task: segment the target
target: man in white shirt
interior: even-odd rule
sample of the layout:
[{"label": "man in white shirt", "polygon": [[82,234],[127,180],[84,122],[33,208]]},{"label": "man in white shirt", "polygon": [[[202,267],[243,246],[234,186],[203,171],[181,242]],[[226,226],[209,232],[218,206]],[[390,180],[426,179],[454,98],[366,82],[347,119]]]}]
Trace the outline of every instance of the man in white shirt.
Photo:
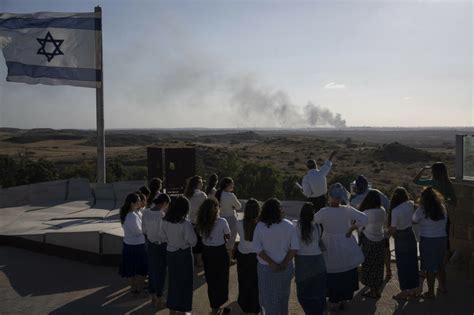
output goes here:
[{"label": "man in white shirt", "polygon": [[303,178],[302,193],[307,197],[309,202],[313,203],[316,213],[322,208],[326,206],[327,201],[326,197],[327,189],[327,182],[326,178],[332,166],[332,160],[338,151],[333,151],[330,155],[327,161],[318,170],[318,166],[315,160],[308,160],[306,164],[308,168],[308,172]]}]

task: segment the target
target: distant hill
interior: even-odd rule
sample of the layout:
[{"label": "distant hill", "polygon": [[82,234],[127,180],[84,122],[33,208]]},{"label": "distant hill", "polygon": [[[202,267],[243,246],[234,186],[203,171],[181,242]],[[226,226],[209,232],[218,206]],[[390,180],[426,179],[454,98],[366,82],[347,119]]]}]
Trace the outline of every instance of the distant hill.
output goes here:
[{"label": "distant hill", "polygon": [[423,150],[417,149],[395,142],[388,144],[384,145],[380,148],[375,150],[374,155],[377,158],[384,161],[396,162],[403,163],[407,163],[433,160],[434,156],[428,152]]},{"label": "distant hill", "polygon": [[13,132],[14,136],[5,139],[2,141],[13,143],[21,144],[34,143],[43,141],[56,140],[86,140],[91,136],[96,134],[92,131],[74,130],[57,130],[42,128],[43,129],[17,130]]}]

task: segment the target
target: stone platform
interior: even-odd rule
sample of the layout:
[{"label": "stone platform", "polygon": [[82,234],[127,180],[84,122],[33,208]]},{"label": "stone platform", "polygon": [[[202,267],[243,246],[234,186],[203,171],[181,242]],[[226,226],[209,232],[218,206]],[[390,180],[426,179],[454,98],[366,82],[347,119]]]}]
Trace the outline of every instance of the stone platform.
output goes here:
[{"label": "stone platform", "polygon": [[[88,260],[95,255],[96,260],[108,255],[121,255],[123,233],[118,216],[118,211],[128,193],[135,191],[146,183],[142,181],[119,182],[107,184],[91,184],[85,179],[69,179],[14,187],[0,190],[0,243],[19,246],[64,256],[71,257],[71,250],[76,251]],[[286,217],[297,218],[303,202],[298,201],[282,201]]]}]

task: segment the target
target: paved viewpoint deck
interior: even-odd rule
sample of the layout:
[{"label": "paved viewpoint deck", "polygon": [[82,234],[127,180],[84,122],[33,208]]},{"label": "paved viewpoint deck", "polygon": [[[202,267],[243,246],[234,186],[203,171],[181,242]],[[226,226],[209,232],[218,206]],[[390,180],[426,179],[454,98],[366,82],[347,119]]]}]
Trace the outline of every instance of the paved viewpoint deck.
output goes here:
[{"label": "paved viewpoint deck", "polygon": [[[25,240],[29,245],[54,254],[70,250],[99,257],[116,256],[121,254],[123,232],[118,219],[118,210],[126,195],[141,186],[143,182],[123,182],[99,185],[90,183],[84,179],[65,180],[0,189],[0,240],[6,240],[3,245],[12,240]],[[128,293],[127,283],[118,276],[116,267],[96,266],[80,262],[0,245],[0,314],[105,314],[167,314],[165,310],[152,310],[147,298],[132,298]],[[474,314],[474,289],[468,286],[466,269],[450,266],[448,272],[448,293],[433,301],[416,301],[399,304],[390,297],[398,292],[398,281],[394,278],[386,283],[382,299],[376,300],[365,300],[359,293],[343,314]],[[194,314],[209,314],[209,309],[205,279],[202,270],[198,270],[195,277]],[[231,266],[229,303],[233,310],[231,314],[241,314],[237,303],[237,282],[236,267]],[[282,205],[286,215],[292,219],[298,216],[302,202],[286,201]],[[290,314],[304,314],[297,301],[293,282],[290,303]]]},{"label": "paved viewpoint deck", "polygon": [[[166,309],[156,310],[151,307],[147,297],[136,298],[129,295],[127,283],[117,275],[117,267],[94,266],[53,256],[49,256],[11,247],[0,247],[0,314],[151,314],[168,314]],[[366,299],[362,297],[359,291],[355,298],[348,306],[347,310],[337,313],[350,315],[379,314],[389,314],[472,315],[474,311],[474,290],[468,287],[465,277],[465,273],[451,265],[448,269],[449,292],[433,300],[398,303],[390,297],[398,292],[398,283],[396,276],[385,284],[382,298],[378,300]],[[204,315],[210,312],[205,281],[203,271],[197,271],[194,284],[193,314]],[[232,265],[230,275],[230,291],[228,305],[232,306],[232,314],[240,314],[240,310],[236,302],[238,289],[237,282],[236,267]],[[295,286],[293,281],[290,300],[290,314],[304,314],[296,299]]]}]

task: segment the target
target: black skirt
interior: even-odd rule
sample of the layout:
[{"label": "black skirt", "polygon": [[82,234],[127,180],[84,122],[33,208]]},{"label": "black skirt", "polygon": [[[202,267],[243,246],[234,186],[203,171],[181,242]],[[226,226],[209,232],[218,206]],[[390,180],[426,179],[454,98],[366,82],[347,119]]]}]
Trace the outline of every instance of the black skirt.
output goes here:
[{"label": "black skirt", "polygon": [[236,252],[239,289],[238,299],[237,301],[243,312],[248,313],[260,313],[260,309],[258,285],[257,265],[258,263],[257,258],[255,253],[243,254],[237,250]]},{"label": "black skirt", "polygon": [[397,230],[395,234],[395,250],[397,270],[401,290],[407,290],[417,288],[419,284],[418,258],[417,257],[417,243],[411,226],[404,230]]},{"label": "black skirt", "polygon": [[187,249],[182,249],[172,252],[168,251],[167,254],[168,278],[169,279],[168,286],[168,292],[166,305],[169,309],[182,312],[192,312],[193,284],[193,278],[194,274],[193,259],[191,248],[185,248]]},{"label": "black skirt", "polygon": [[211,308],[216,309],[222,306],[228,300],[229,274],[229,262],[230,264],[228,253],[225,245],[217,246],[208,246],[204,245],[202,255],[206,280],[208,288],[208,295],[211,307]]},{"label": "black skirt", "polygon": [[358,275],[357,268],[355,268],[344,272],[334,273],[327,273],[327,294],[330,303],[337,303],[341,301],[352,300],[354,292],[359,289],[358,280]]},{"label": "black skirt", "polygon": [[362,265],[362,272],[361,283],[371,288],[381,288],[383,281],[384,268],[385,246],[385,240],[377,241],[379,242],[369,240],[362,232],[359,239],[365,259]]}]

